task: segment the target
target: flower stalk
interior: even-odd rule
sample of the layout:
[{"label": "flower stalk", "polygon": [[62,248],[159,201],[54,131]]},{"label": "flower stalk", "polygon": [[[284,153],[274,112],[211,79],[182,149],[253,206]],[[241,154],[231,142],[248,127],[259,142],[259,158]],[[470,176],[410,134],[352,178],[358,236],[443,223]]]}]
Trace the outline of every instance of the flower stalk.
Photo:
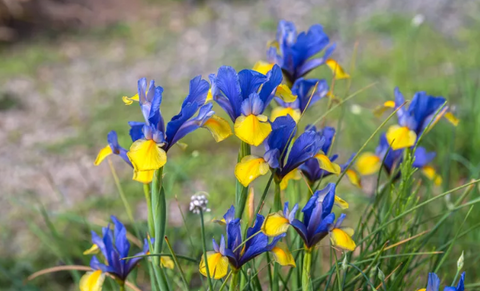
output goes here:
[{"label": "flower stalk", "polygon": [[[237,179],[236,184],[236,190],[235,197],[236,205],[235,209],[236,209],[235,217],[240,219],[243,215],[248,195],[248,187],[243,186]],[[238,157],[238,162],[239,162],[246,156],[250,155],[251,153],[251,146],[248,144],[242,141]]]},{"label": "flower stalk", "polygon": [[302,280],[302,291],[309,291],[310,289],[310,273],[311,267],[312,253],[312,249],[310,248],[305,248],[303,261]]}]

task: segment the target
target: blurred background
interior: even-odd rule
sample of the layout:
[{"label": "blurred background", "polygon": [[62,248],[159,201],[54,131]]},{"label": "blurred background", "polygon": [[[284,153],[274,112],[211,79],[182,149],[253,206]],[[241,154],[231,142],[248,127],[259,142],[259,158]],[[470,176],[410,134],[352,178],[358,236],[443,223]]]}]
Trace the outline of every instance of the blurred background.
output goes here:
[{"label": "blurred background", "polygon": [[[125,106],[120,97],[135,95],[138,78],[154,79],[165,89],[162,112],[167,120],[177,113],[188,90],[188,81],[200,73],[205,78],[222,65],[231,65],[238,69],[251,68],[257,60],[265,59],[267,42],[274,39],[278,21],[282,19],[293,21],[301,31],[316,23],[321,23],[337,47],[333,56],[352,76],[351,92],[376,84],[354,98],[328,117],[326,124],[336,126],[339,115],[343,115],[335,148],[343,162],[362,145],[381,121],[373,115],[372,109],[382,102],[393,98],[393,88],[398,85],[408,100],[418,90],[446,97],[461,121],[457,129],[442,121],[423,142],[426,147],[438,153],[435,164],[444,178],[443,186],[434,190],[450,189],[478,176],[480,172],[480,130],[479,97],[480,33],[480,1],[389,1],[385,0],[297,1],[282,0],[254,1],[72,0],[0,0],[0,242],[0,290],[77,290],[73,283],[80,273],[72,272],[57,273],[26,282],[26,277],[37,270],[63,264],[88,264],[89,259],[81,253],[90,246],[89,228],[97,230],[114,214],[129,224],[108,163],[94,167],[93,162],[99,149],[106,145],[106,135],[111,130],[118,131],[120,144],[128,148],[130,144],[127,121],[143,119],[137,106]],[[201,247],[187,244],[187,236],[199,239],[198,217],[188,212],[189,197],[200,190],[208,192],[212,211],[208,219],[222,216],[234,199],[234,169],[239,142],[233,137],[217,145],[206,131],[199,130],[186,138],[187,149],[174,148],[169,154],[166,183],[170,206],[168,216],[170,228],[167,232],[178,252],[199,257]],[[147,213],[141,185],[131,180],[131,169],[114,156],[112,162],[138,223],[144,225]],[[367,202],[373,185],[367,178],[362,192],[344,183],[341,196],[354,205],[349,211],[353,217],[360,214]],[[448,266],[452,267],[463,249],[478,245],[479,232],[468,236],[455,248]],[[327,109],[325,99],[311,109],[307,120],[314,120]],[[330,79],[331,73],[323,66],[309,76]],[[471,283],[480,278],[472,268],[466,279]],[[338,84],[337,96],[345,98],[345,84]],[[266,180],[258,180],[255,191],[261,193]],[[470,216],[472,225],[480,218],[479,214]],[[209,226],[211,232],[220,233],[222,228]],[[148,286],[139,278],[139,286],[148,290]],[[181,211],[186,215],[187,229],[183,223]],[[367,149],[375,149],[376,137]],[[194,276],[196,266],[192,266],[189,276]]]}]

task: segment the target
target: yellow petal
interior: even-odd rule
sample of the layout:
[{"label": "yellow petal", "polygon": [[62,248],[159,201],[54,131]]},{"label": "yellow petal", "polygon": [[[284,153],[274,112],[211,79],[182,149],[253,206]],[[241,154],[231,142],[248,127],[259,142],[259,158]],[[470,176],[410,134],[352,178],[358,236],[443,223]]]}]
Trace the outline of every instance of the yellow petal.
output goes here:
[{"label": "yellow petal", "polygon": [[379,171],[381,167],[381,162],[382,164],[381,158],[374,154],[375,153],[365,152],[367,153],[362,153],[358,158],[356,163],[356,167],[360,174],[363,175],[370,175],[375,173]]},{"label": "yellow petal", "polygon": [[278,242],[275,246],[271,251],[274,255],[276,262],[283,266],[289,266],[296,267],[295,261],[290,251],[289,250],[287,245],[283,242]]},{"label": "yellow petal", "polygon": [[294,109],[290,107],[284,107],[278,106],[273,109],[271,113],[270,120],[273,122],[276,118],[289,115],[293,118],[297,124],[301,117],[301,111],[298,109]]},{"label": "yellow petal", "polygon": [[107,146],[101,149],[98,154],[95,161],[94,160],[94,165],[97,166],[102,162],[105,158],[113,153],[111,148],[110,145],[107,145]]},{"label": "yellow petal", "polygon": [[216,115],[214,115],[204,123],[203,127],[209,130],[216,142],[218,142],[222,141],[228,137],[232,134],[231,128],[228,122],[224,119]]},{"label": "yellow petal", "polygon": [[88,255],[95,254],[99,253],[99,249],[98,245],[94,244],[89,248],[89,249],[83,252],[83,255]]},{"label": "yellow petal", "polygon": [[146,171],[136,171],[134,170],[133,176],[133,180],[146,184],[150,183],[153,179],[154,174],[155,172],[154,170]]},{"label": "yellow petal", "polygon": [[459,122],[459,119],[450,112],[446,112],[448,113],[445,113],[444,117],[451,123],[455,126],[457,126]]},{"label": "yellow petal", "polygon": [[326,96],[333,101],[337,103],[341,102],[341,99],[339,97],[335,96],[335,95],[331,90],[327,92]]},{"label": "yellow petal", "polygon": [[419,289],[416,291],[426,291],[426,288],[421,288],[423,289]]},{"label": "yellow petal", "polygon": [[290,88],[285,84],[280,84],[277,88],[275,95],[278,97],[280,97],[284,102],[289,103],[290,103],[296,100],[297,99],[297,95],[293,95],[293,94]]},{"label": "yellow petal", "polygon": [[398,125],[393,125],[387,131],[386,135],[388,142],[391,146],[392,150],[396,150],[413,146],[415,144],[417,136],[415,132],[411,130],[407,127],[402,127]]},{"label": "yellow petal", "polygon": [[349,204],[344,200],[341,198],[337,196],[335,196],[334,204],[341,208],[342,209],[347,209],[349,208]]},{"label": "yellow petal", "polygon": [[[210,277],[214,279],[220,279],[227,275],[228,267],[228,259],[220,254],[212,251],[207,252],[207,260],[209,269]],[[199,267],[199,271],[203,276],[207,277],[206,267],[204,259],[204,255],[202,255],[201,261]]]},{"label": "yellow petal", "polygon": [[220,219],[217,219],[215,218],[211,221],[220,225],[226,225],[226,220],[224,218]]},{"label": "yellow petal", "polygon": [[82,277],[79,283],[79,286],[81,291],[100,291],[102,290],[102,286],[105,279],[105,274],[102,273],[100,269],[96,271],[88,272],[84,275]]},{"label": "yellow petal", "polygon": [[253,68],[253,70],[265,75],[273,68],[274,64],[262,61],[257,61],[259,62],[256,62]]},{"label": "yellow petal", "polygon": [[333,245],[343,249],[346,250],[352,251],[356,248],[356,244],[355,243],[348,233],[341,229],[336,228],[331,231],[331,240]]},{"label": "yellow petal", "polygon": [[355,231],[354,230],[353,228],[347,227],[340,227],[341,231],[342,230],[346,233],[351,237],[353,236]]},{"label": "yellow petal", "polygon": [[316,154],[315,157],[318,161],[319,165],[320,168],[331,173],[338,175],[341,173],[341,168],[338,164],[331,162],[329,158],[326,155],[322,154]]},{"label": "yellow petal", "polygon": [[333,59],[329,59],[326,61],[326,65],[331,69],[335,79],[343,79],[350,78],[349,74],[345,72],[343,68],[334,60]]},{"label": "yellow petal", "polygon": [[207,94],[206,101],[204,102],[208,102],[212,100],[213,100],[212,89],[210,88]]},{"label": "yellow petal", "polygon": [[241,140],[251,145],[255,146],[259,146],[268,136],[272,130],[270,123],[267,121],[262,122],[261,118],[251,114],[247,116],[241,116],[236,119],[234,127],[235,133]]},{"label": "yellow petal", "polygon": [[423,174],[429,179],[433,181],[434,181],[435,185],[439,186],[441,185],[443,180],[442,179],[440,175],[438,175],[436,171],[433,167],[429,166],[424,166],[422,169]]},{"label": "yellow petal", "polygon": [[269,171],[269,166],[267,162],[262,158],[250,155],[245,157],[236,165],[235,170],[235,175],[238,180],[242,185],[246,187],[254,180],[260,176],[265,174]]},{"label": "yellow petal", "polygon": [[391,100],[384,102],[384,104],[379,106],[378,107],[374,109],[374,115],[378,117],[380,116],[389,109],[391,108],[395,108],[395,102]]},{"label": "yellow petal", "polygon": [[161,260],[161,265],[166,268],[173,269],[174,269],[174,262],[170,257],[166,256],[162,256],[160,260]]},{"label": "yellow petal", "polygon": [[132,144],[128,153],[127,154],[134,167],[135,171],[147,171],[156,170],[164,166],[167,160],[167,156],[165,151],[157,144],[152,140],[139,139]]},{"label": "yellow petal", "polygon": [[126,104],[124,105],[130,105],[134,102],[132,101],[137,101],[137,102],[139,101],[139,97],[138,93],[136,94],[135,95],[131,97],[125,96],[122,97],[122,101]]},{"label": "yellow petal", "polygon": [[360,188],[361,188],[361,180],[359,176],[356,171],[352,170],[353,169],[348,169],[346,172],[346,174],[350,182],[354,185]]},{"label": "yellow petal", "polygon": [[294,169],[286,175],[285,175],[280,183],[280,188],[281,190],[285,190],[287,187],[290,180],[300,180],[302,177],[299,169]]},{"label": "yellow petal", "polygon": [[276,213],[271,213],[266,217],[262,226],[261,229],[264,234],[268,236],[277,236],[284,233],[288,230],[289,225],[289,220],[282,215],[284,214],[280,211]]}]

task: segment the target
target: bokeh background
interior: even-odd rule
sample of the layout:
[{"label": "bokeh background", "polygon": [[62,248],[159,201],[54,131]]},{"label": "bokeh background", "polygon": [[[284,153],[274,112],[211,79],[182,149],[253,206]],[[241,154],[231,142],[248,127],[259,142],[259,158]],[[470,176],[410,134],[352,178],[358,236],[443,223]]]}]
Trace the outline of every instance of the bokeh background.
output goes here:
[{"label": "bokeh background", "polygon": [[[26,282],[26,277],[37,270],[63,264],[88,264],[81,252],[89,247],[89,230],[106,223],[111,213],[129,223],[108,163],[94,167],[93,162],[99,149],[105,146],[107,132],[115,129],[124,148],[130,145],[127,120],[142,120],[137,106],[124,106],[121,96],[135,94],[137,80],[142,77],[153,79],[165,89],[162,113],[168,119],[177,113],[182,100],[188,92],[188,81],[199,73],[205,77],[222,65],[230,65],[238,69],[251,68],[256,61],[265,58],[267,41],[274,39],[278,21],[282,19],[293,21],[301,31],[319,22],[338,46],[333,56],[352,74],[351,93],[374,84],[328,117],[326,124],[337,126],[338,116],[343,116],[334,150],[342,155],[342,163],[361,146],[381,121],[373,115],[372,109],[385,100],[393,98],[393,88],[398,85],[408,99],[416,91],[423,90],[433,95],[446,97],[461,121],[457,129],[442,121],[423,143],[430,150],[437,151],[436,167],[444,177],[444,184],[434,191],[453,188],[480,174],[480,116],[479,112],[480,50],[480,1],[389,1],[385,0],[299,1],[280,0],[262,1],[64,0],[0,0],[0,276],[0,290],[77,290],[74,281],[80,274],[75,272],[57,273]],[[198,217],[188,212],[190,196],[199,191],[209,192],[211,213],[209,219],[222,215],[234,199],[234,168],[239,143],[234,137],[216,145],[206,131],[198,130],[184,140],[189,146],[185,149],[175,148],[170,152],[165,185],[169,196],[169,234],[177,252],[200,256],[201,245],[192,246],[186,241],[199,239]],[[141,185],[130,180],[131,170],[119,159],[113,156],[112,161],[137,223],[144,225],[147,213]],[[344,184],[341,195],[353,205],[349,211],[352,217],[358,216],[367,202],[373,185],[368,178],[364,181],[364,192]],[[462,249],[478,247],[479,232],[473,232],[456,245],[446,268],[453,268]],[[310,110],[307,123],[325,112],[327,102],[321,101]],[[309,76],[330,79],[331,75],[327,68],[319,68]],[[480,277],[471,263],[467,281],[474,284]],[[345,98],[345,84],[339,84],[337,94]],[[266,180],[259,180],[255,190],[260,193]],[[478,222],[479,214],[469,217],[470,226]],[[149,285],[143,282],[139,271],[139,285],[147,290]],[[199,280],[193,265],[188,275]],[[221,229],[211,226],[209,232],[221,233]],[[465,261],[476,262],[479,258],[478,254]],[[367,147],[374,150],[377,139]],[[463,218],[454,218],[452,224],[461,222]],[[181,210],[187,222],[183,223]]]}]

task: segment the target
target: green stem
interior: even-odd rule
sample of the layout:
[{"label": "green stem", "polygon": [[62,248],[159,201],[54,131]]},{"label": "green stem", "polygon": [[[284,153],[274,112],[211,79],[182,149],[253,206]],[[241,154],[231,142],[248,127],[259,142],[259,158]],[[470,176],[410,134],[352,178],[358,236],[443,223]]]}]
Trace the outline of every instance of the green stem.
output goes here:
[{"label": "green stem", "polygon": [[305,248],[304,255],[303,263],[302,282],[302,290],[305,291],[309,291],[310,289],[310,272],[311,266],[312,250],[309,248]]},{"label": "green stem", "polygon": [[[248,187],[244,187],[237,179],[236,184],[236,188],[235,199],[236,203],[235,208],[236,212],[235,214],[236,218],[242,218],[246,203],[248,194]],[[242,141],[238,157],[238,162],[240,162],[243,158],[243,157],[247,156],[251,154],[251,149],[250,145]]]},{"label": "green stem", "polygon": [[240,272],[238,270],[234,270],[232,273],[232,277],[230,282],[229,291],[233,291],[237,290],[238,285],[239,281],[239,276]]},{"label": "green stem", "polygon": [[275,185],[274,205],[274,211],[277,211],[282,210],[281,194],[280,183],[281,182],[276,182]]},{"label": "green stem", "polygon": [[123,284],[119,284],[120,290],[121,291],[125,291],[125,285]]},{"label": "green stem", "polygon": [[201,209],[200,208],[201,225],[201,229],[203,248],[204,261],[206,268],[207,277],[208,279],[209,288],[211,291],[215,290],[213,288],[212,280],[211,280],[209,268],[207,256],[206,240],[204,224],[203,210]]},{"label": "green stem", "polygon": [[[155,240],[153,247],[153,254],[157,254],[161,252],[163,245],[163,238],[165,234],[166,222],[166,199],[164,191],[162,187],[163,177],[163,167],[155,171],[154,177],[152,182],[151,193],[151,214],[153,219],[154,229],[153,227]],[[156,275],[157,280],[160,286],[159,290],[169,290],[169,288],[164,271],[160,266],[160,257],[153,257],[152,260],[153,265]]]},{"label": "green stem", "polygon": [[148,222],[148,231],[150,232],[150,236],[153,237],[155,237],[154,227],[153,218],[152,208],[151,197],[150,188],[149,184],[144,184],[143,187],[145,196],[146,204],[147,202]]}]

